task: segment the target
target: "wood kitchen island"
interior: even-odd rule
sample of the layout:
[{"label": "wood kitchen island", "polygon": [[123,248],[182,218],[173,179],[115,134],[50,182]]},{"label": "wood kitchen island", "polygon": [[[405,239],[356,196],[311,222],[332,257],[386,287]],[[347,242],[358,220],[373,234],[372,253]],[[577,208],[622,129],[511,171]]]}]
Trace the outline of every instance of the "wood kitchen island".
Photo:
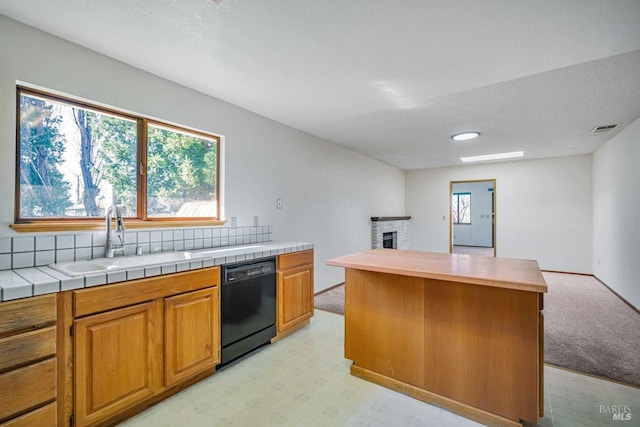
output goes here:
[{"label": "wood kitchen island", "polygon": [[445,408],[464,416],[491,425],[518,425],[524,420],[536,423],[543,414],[543,318],[541,313],[546,284],[536,261],[384,249],[376,249],[328,260],[327,265],[345,267],[345,357],[353,361],[352,374]]}]

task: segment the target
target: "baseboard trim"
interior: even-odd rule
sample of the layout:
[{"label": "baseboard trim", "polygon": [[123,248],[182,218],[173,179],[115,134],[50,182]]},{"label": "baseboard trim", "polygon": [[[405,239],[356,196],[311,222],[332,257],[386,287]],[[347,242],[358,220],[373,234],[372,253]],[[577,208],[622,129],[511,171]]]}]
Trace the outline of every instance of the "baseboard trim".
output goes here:
[{"label": "baseboard trim", "polygon": [[577,275],[584,276],[588,276],[595,277],[593,274],[587,273],[571,272],[555,270],[551,270],[541,269],[542,272],[555,273],[564,274]]},{"label": "baseboard trim", "polygon": [[[522,427],[521,423],[457,401],[427,390],[412,385],[365,368],[353,364],[350,369],[351,375],[355,376],[409,396],[419,400],[455,413],[461,416],[488,426],[505,427]],[[539,420],[533,420],[537,423]]]},{"label": "baseboard trim", "polygon": [[604,286],[608,289],[621,300],[637,313],[640,315],[640,310],[614,290],[603,281],[597,277],[598,276],[593,275],[594,278]]},{"label": "baseboard trim", "polygon": [[341,286],[345,284],[346,283],[342,282],[322,290],[314,294],[314,296],[316,296],[334,289]]}]

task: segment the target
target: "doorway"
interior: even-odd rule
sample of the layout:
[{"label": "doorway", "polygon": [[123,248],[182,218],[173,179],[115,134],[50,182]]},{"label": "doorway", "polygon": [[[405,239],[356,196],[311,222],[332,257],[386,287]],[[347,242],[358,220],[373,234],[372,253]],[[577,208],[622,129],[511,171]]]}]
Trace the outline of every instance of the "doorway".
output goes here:
[{"label": "doorway", "polygon": [[449,194],[450,206],[450,253],[457,253],[490,256],[495,257],[497,252],[496,243],[496,179],[483,179],[481,180],[451,181]]}]

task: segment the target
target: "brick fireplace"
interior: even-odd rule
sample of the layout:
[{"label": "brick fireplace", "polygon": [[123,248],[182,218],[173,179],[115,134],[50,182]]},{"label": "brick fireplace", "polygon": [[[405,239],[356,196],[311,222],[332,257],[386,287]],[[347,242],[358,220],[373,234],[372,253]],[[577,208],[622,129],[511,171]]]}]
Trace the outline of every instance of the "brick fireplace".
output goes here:
[{"label": "brick fireplace", "polygon": [[371,217],[372,225],[372,248],[386,248],[408,250],[409,246],[408,232],[410,215],[400,217]]}]

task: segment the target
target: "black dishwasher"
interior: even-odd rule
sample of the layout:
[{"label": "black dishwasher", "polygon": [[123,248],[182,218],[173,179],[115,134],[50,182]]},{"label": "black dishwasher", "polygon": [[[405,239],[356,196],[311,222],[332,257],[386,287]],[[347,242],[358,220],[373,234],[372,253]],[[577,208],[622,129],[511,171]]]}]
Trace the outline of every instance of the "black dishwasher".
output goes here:
[{"label": "black dishwasher", "polygon": [[276,334],[276,267],[275,258],[222,266],[221,306],[221,344],[222,348],[221,359],[221,365],[226,364],[269,342]]}]

